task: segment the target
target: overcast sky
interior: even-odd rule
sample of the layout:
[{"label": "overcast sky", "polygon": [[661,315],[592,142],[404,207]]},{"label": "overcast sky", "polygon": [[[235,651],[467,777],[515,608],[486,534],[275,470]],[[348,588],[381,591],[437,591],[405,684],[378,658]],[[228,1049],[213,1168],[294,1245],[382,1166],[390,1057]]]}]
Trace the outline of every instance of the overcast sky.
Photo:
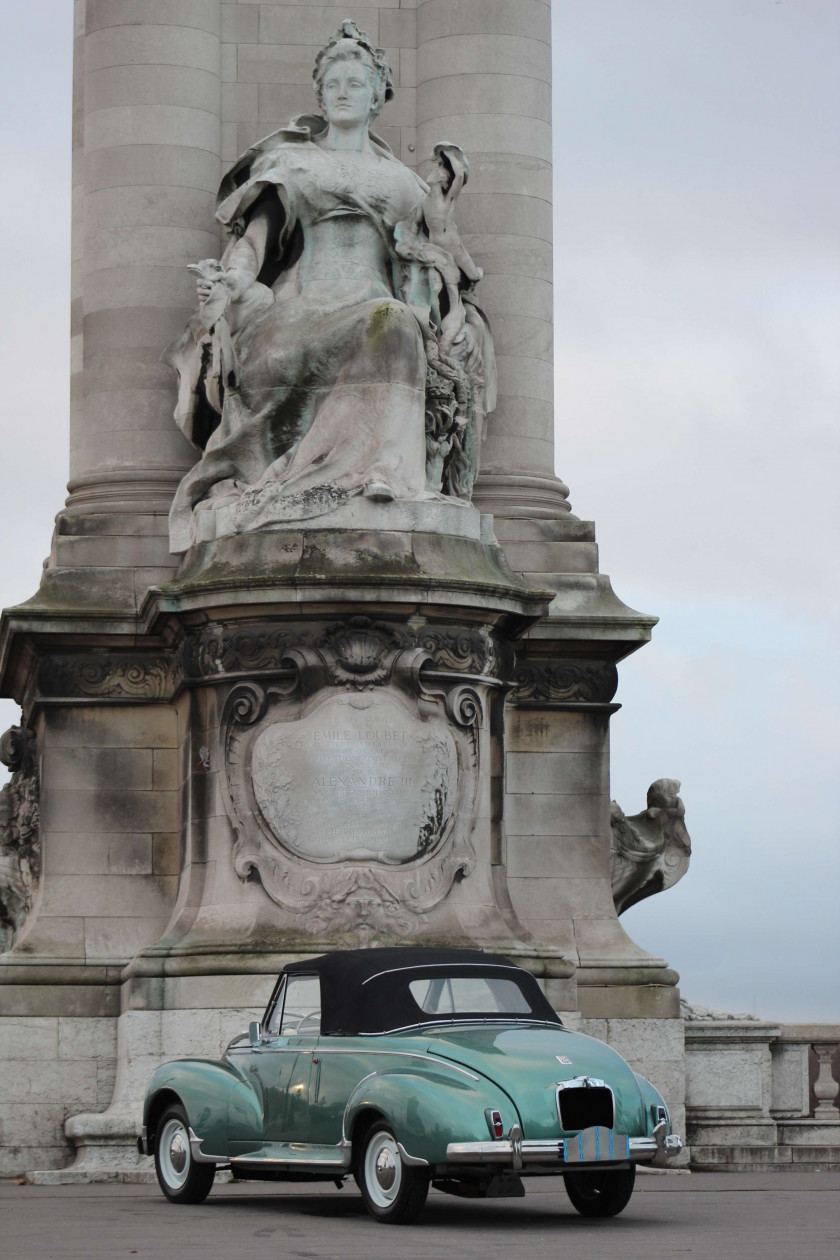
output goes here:
[{"label": "overcast sky", "polygon": [[[681,778],[694,850],[690,872],[677,887],[632,909],[622,919],[634,939],[681,971],[681,991],[690,1001],[785,1020],[840,1021],[837,597],[840,353],[840,2],[824,0],[554,0],[557,425],[557,465],[579,517],[596,520],[603,568],[626,603],[662,618],[650,645],[623,663],[613,735],[613,794],[628,814],[643,808],[647,785],[657,777]],[[67,477],[71,3],[5,0],[0,118],[4,163],[2,306],[3,449],[0,488],[4,549],[0,577],[0,605],[10,605],[34,594]],[[2,728],[19,717],[14,704],[0,700]]]}]

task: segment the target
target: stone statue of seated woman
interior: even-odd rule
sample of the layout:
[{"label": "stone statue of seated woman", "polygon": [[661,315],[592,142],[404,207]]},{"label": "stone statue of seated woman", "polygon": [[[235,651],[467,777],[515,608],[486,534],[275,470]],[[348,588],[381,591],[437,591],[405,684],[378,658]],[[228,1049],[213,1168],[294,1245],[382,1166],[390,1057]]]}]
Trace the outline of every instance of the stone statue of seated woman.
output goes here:
[{"label": "stone statue of seated woman", "polygon": [[232,238],[222,258],[197,263],[199,307],[185,331],[163,356],[180,374],[176,421],[202,455],[180,483],[169,523],[172,551],[183,552],[199,538],[219,535],[201,530],[202,517],[225,508],[223,533],[243,533],[292,521],[318,520],[358,495],[376,501],[441,499],[468,502],[476,474],[483,419],[495,404],[495,364],[489,327],[472,293],[480,275],[454,225],[454,202],[469,173],[466,158],[456,144],[437,145],[428,183],[398,160],[369,127],[394,92],[387,59],[349,20],[318,55],[313,76],[322,116],[302,116],[248,150],[222,180],[216,216]]}]

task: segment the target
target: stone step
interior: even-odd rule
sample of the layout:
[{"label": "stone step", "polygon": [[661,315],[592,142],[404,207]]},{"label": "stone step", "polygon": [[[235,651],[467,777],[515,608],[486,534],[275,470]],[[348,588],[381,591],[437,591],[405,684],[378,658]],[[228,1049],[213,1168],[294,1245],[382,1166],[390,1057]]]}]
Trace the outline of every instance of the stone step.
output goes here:
[{"label": "stone step", "polygon": [[840,1172],[840,1145],[811,1146],[803,1147],[784,1145],[765,1145],[734,1147],[726,1146],[700,1146],[693,1144],[691,1150],[691,1167],[693,1171],[754,1172],[776,1171],[811,1172]]}]

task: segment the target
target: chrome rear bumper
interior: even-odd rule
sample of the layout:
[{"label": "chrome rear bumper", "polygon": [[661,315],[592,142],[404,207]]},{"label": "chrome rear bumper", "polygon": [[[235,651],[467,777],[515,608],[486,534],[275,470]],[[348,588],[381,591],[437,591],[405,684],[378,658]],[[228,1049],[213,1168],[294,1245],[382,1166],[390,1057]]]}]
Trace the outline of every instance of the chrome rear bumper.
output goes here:
[{"label": "chrome rear bumper", "polygon": [[664,1166],[682,1151],[682,1139],[675,1135],[667,1135],[665,1122],[656,1126],[652,1136],[643,1138],[628,1138],[615,1134],[612,1142],[603,1141],[598,1144],[598,1154],[590,1158],[581,1158],[569,1148],[578,1139],[522,1139],[519,1126],[513,1126],[507,1138],[487,1141],[450,1143],[447,1147],[447,1162],[472,1164],[505,1165],[520,1169],[530,1164],[555,1164],[574,1169],[608,1164],[649,1163],[659,1167]]}]

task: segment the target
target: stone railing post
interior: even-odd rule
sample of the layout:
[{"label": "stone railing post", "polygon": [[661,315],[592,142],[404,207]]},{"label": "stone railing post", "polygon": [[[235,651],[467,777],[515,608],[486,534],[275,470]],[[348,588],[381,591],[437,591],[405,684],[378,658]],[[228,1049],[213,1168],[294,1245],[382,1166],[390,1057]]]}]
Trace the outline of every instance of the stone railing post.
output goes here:
[{"label": "stone railing post", "polygon": [[832,1063],[838,1049],[837,1041],[827,1041],[825,1042],[814,1042],[811,1047],[818,1060],[818,1074],[812,1090],[818,1102],[814,1111],[814,1119],[836,1122],[840,1119],[837,1106],[838,1090],[838,1083],[834,1078],[832,1072]]},{"label": "stone railing post", "polygon": [[499,368],[499,398],[496,412],[489,419],[475,494],[476,505],[501,517],[556,518],[569,514],[568,489],[554,474],[553,407],[551,67],[551,10],[546,0],[506,0],[486,6],[471,0],[426,0],[418,6],[417,157],[428,156],[436,140],[449,139],[465,148],[471,163],[470,181],[459,203],[459,223],[468,248],[485,273],[479,295],[492,323]]}]

